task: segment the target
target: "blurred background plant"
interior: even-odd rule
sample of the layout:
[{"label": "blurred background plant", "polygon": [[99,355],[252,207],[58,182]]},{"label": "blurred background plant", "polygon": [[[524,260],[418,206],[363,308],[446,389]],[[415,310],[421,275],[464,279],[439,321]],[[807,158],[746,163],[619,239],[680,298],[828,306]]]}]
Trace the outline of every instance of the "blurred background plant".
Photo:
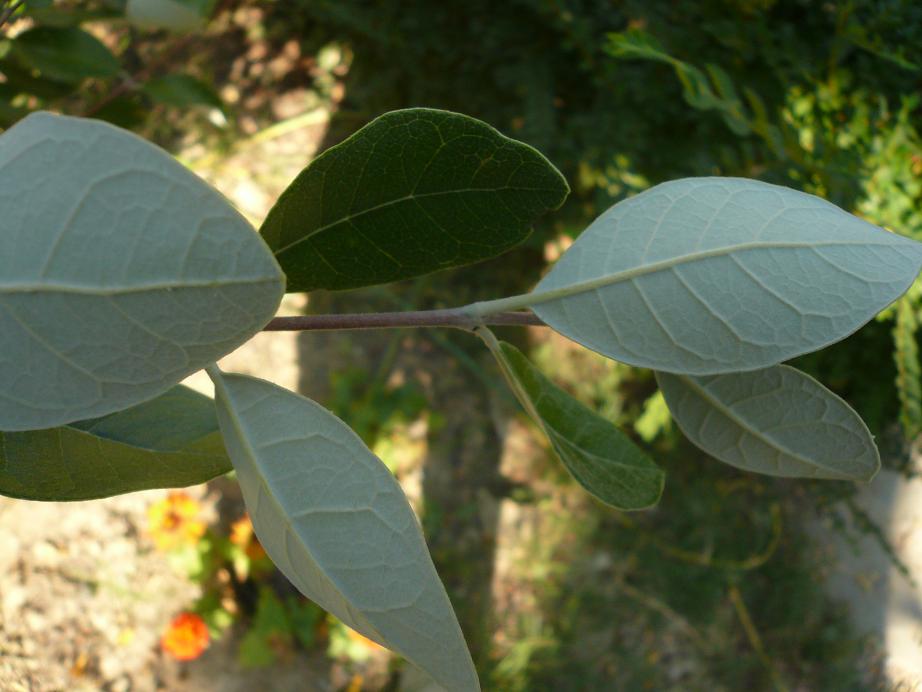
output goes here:
[{"label": "blurred background plant", "polygon": [[[524,290],[593,217],[616,201],[661,181],[689,175],[740,175],[808,190],[881,225],[922,240],[922,6],[914,0],[697,0],[693,2],[553,0],[376,3],[359,0],[220,1],[0,1],[6,20],[0,44],[0,128],[40,107],[109,120],[159,142],[212,181],[234,160],[258,200],[243,210],[258,221],[268,202],[252,186],[278,191],[289,181],[257,146],[321,122],[323,150],[387,109],[427,105],[465,112],[539,148],[565,173],[574,191],[563,211],[545,220],[525,246],[497,262],[389,287],[310,296],[309,311],[437,307]],[[666,494],[657,510],[629,516],[604,509],[578,494],[495,385],[499,376],[465,337],[433,332],[364,336],[301,335],[298,340],[304,391],[322,401],[355,428],[401,479],[423,520],[437,566],[449,588],[487,688],[512,690],[659,689],[872,689],[879,683],[874,654],[822,588],[831,565],[803,528],[811,517],[832,520],[850,539],[884,536],[855,502],[855,484],[791,482],[742,474],[705,458],[676,432],[650,374],[599,358],[536,330],[511,334],[559,384],[645,443],[669,473]],[[352,689],[378,689],[400,666],[366,678],[362,661],[384,655],[291,591],[266,561],[238,505],[208,524],[180,493],[150,508],[150,537],[203,591],[197,603],[176,605],[183,629],[199,617],[214,641],[234,626],[244,630],[236,655],[243,666],[281,665],[299,650],[322,648],[346,664]],[[917,339],[922,293],[919,283],[903,299],[851,338],[796,362],[854,405],[880,440],[886,467],[909,477],[917,472],[911,446],[922,431],[922,393]],[[282,154],[307,163],[304,147]]]}]

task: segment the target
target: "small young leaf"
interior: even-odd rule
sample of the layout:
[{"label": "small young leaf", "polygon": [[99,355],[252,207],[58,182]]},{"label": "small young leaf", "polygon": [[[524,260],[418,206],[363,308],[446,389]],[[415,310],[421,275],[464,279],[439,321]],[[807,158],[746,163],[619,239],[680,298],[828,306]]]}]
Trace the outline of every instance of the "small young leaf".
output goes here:
[{"label": "small young leaf", "polygon": [[736,89],[729,76],[717,65],[709,64],[705,66],[706,72],[693,65],[678,59],[667,53],[664,47],[651,35],[639,30],[634,29],[621,33],[608,34],[609,44],[605,47],[610,55],[623,59],[643,59],[661,62],[671,65],[683,88],[683,95],[688,104],[699,110],[718,110],[729,128],[737,135],[744,136],[751,132],[752,126],[743,110]]},{"label": "small young leaf", "polygon": [[224,449],[211,399],[179,385],[151,401],[101,418],[76,422],[64,427],[26,432],[0,432],[0,494],[29,500],[56,501],[87,500],[153,488],[174,488],[203,483],[232,469]]},{"label": "small young leaf", "polygon": [[218,193],[161,150],[130,133],[101,122],[40,113],[29,116],[0,136],[0,357],[0,430],[36,430],[107,414],[153,398],[197,370],[238,347],[271,320],[284,292],[284,277],[268,249],[248,223]]},{"label": "small young leaf", "polygon": [[606,49],[609,54],[615,57],[629,59],[635,58],[653,60],[673,65],[680,62],[670,56],[654,36],[644,31],[636,29],[630,29],[621,33],[610,33],[607,37],[609,42]]},{"label": "small young leaf", "polygon": [[448,690],[460,692],[479,690],[476,673],[451,605],[431,561],[418,521],[396,481],[384,465],[343,422],[317,403],[272,384],[248,376],[225,374],[213,367],[208,370],[215,383],[218,418],[257,535],[272,560],[302,593],[367,637],[395,651],[425,671]]},{"label": "small young leaf", "polygon": [[694,444],[721,461],[745,470],[777,476],[849,480],[870,480],[880,467],[879,455],[870,433],[860,417],[842,400],[806,374],[788,366],[780,365],[755,371],[700,377],[656,372],[657,380],[676,423]]},{"label": "small young leaf", "polygon": [[201,105],[210,106],[216,108],[223,108],[223,104],[219,96],[211,86],[189,75],[181,74],[171,74],[151,80],[143,86],[143,92],[156,102],[179,108]]},{"label": "small young leaf", "polygon": [[757,369],[815,350],[848,336],[904,292],[920,272],[922,244],[872,225],[819,198],[784,187],[738,178],[693,178],[664,183],[613,206],[586,229],[529,296],[494,302],[527,304],[556,331],[604,355],[637,366],[696,375]]},{"label": "small young leaf", "polygon": [[474,263],[502,254],[526,238],[536,217],[561,205],[569,191],[565,180],[549,161],[530,146],[506,137],[484,123],[456,113],[418,108],[387,113],[314,160],[295,180],[270,211],[261,231],[288,276],[288,290],[345,289],[396,281],[447,268]]},{"label": "small young leaf", "polygon": [[24,63],[37,70],[45,77],[65,82],[76,82],[89,77],[111,77],[117,74],[120,66],[118,61],[108,48],[90,34],[76,27],[60,27],[43,26],[30,29],[17,36],[13,43],[14,54]]},{"label": "small young leaf", "polygon": [[490,343],[492,335],[485,335],[487,342],[523,405],[535,421],[545,432],[559,458],[577,481],[591,494],[606,504],[622,510],[636,510],[651,507],[658,502],[664,486],[664,473],[615,426],[573,398],[550,381],[516,348],[506,342]]}]

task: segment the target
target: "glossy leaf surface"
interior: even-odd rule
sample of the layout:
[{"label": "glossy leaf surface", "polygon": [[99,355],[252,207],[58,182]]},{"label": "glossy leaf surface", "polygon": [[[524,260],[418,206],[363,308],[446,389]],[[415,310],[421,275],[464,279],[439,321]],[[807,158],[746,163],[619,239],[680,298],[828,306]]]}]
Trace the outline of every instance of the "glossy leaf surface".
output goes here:
[{"label": "glossy leaf surface", "polygon": [[130,133],[101,122],[39,113],[20,121],[0,137],[0,307],[0,430],[35,430],[104,415],[153,398],[193,372],[235,349],[272,318],[283,294],[284,277],[262,240],[224,198],[161,150]]},{"label": "glossy leaf surface", "polygon": [[257,535],[272,560],[301,592],[366,637],[392,649],[421,668],[447,689],[460,692],[479,689],[476,674],[453,609],[432,563],[418,521],[395,479],[384,465],[345,424],[319,404],[270,383],[247,376],[224,374],[211,367],[209,371],[215,383],[218,418]]},{"label": "glossy leaf surface", "polygon": [[101,418],[77,422],[53,429],[19,432],[0,432],[0,494],[31,500],[56,501],[87,500],[153,488],[174,488],[202,483],[231,470],[219,430],[211,399],[180,385],[151,401]]},{"label": "glossy leaf surface", "polygon": [[503,253],[527,238],[534,219],[561,204],[569,191],[566,182],[550,162],[530,146],[506,137],[483,122],[455,113],[419,108],[387,113],[315,159],[286,190],[270,212],[261,231],[288,276],[288,290],[345,289],[397,281],[439,270],[481,261]]},{"label": "glossy leaf surface", "polygon": [[738,178],[695,178],[666,182],[614,206],[589,226],[525,300],[544,321],[566,336],[605,355],[630,364],[672,372],[705,374],[756,369],[823,347],[849,335],[903,293],[918,274],[922,260],[922,244],[874,226],[817,197],[783,187]]},{"label": "glossy leaf surface", "polygon": [[676,423],[694,444],[721,461],[745,470],[777,476],[855,480],[870,480],[880,467],[879,456],[871,435],[861,418],[842,400],[809,376],[791,367],[781,365],[755,371],[701,377],[656,373],[657,380]]},{"label": "glossy leaf surface", "polygon": [[664,472],[618,428],[572,397],[549,380],[518,350],[507,343],[501,342],[502,366],[511,377],[520,400],[548,437],[557,455],[580,485],[601,501],[618,509],[631,510],[647,508],[658,502],[664,486]]}]

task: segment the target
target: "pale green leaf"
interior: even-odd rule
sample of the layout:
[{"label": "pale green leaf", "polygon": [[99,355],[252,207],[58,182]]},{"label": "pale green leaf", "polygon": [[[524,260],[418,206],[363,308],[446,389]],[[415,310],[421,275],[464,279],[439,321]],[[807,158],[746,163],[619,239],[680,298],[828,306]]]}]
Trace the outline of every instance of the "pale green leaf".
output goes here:
[{"label": "pale green leaf", "polygon": [[290,185],[267,216],[261,231],[288,276],[288,291],[339,290],[403,280],[438,270],[474,263],[497,256],[526,239],[536,218],[562,204],[569,190],[565,179],[544,156],[528,145],[506,137],[487,124],[460,114],[424,108],[388,112],[315,159]]},{"label": "pale green leaf", "polygon": [[238,347],[272,319],[284,291],[284,277],[262,240],[224,198],[161,150],[130,133],[101,122],[40,113],[29,116],[0,136],[0,349],[0,431],[47,428],[116,411],[153,398],[192,373]]},{"label": "pale green leaf", "polygon": [[102,418],[76,422],[53,429],[19,432],[0,432],[0,494],[31,500],[54,501],[87,500],[153,488],[175,488],[203,483],[232,469],[221,439],[212,400],[183,386],[178,385],[153,400]]},{"label": "pale green leaf", "polygon": [[918,274],[922,260],[922,244],[878,228],[817,197],[783,187],[738,178],[691,178],[664,183],[616,205],[592,222],[528,297],[495,301],[492,307],[529,306],[556,331],[602,354],[633,365],[673,372],[706,374],[757,369],[824,347],[851,334],[905,291]]},{"label": "pale green leaf", "polygon": [[622,510],[634,510],[647,508],[658,503],[664,485],[664,473],[618,428],[572,397],[544,376],[523,354],[510,344],[496,341],[487,331],[482,333],[522,404],[547,436],[560,460],[584,489],[604,503]]},{"label": "pale green leaf", "polygon": [[777,476],[854,480],[868,480],[875,475],[880,465],[879,456],[870,433],[860,417],[842,400],[806,374],[788,366],[781,365],[755,371],[698,377],[657,372],[657,380],[674,419],[680,428],[693,443],[719,460],[745,470]]},{"label": "pale green leaf", "polygon": [[420,526],[401,489],[385,466],[342,421],[313,401],[261,380],[208,368],[216,387],[219,423],[259,540],[278,567],[302,593],[367,637],[399,653],[425,671],[449,691],[479,690],[476,673],[451,605],[428,554]]}]

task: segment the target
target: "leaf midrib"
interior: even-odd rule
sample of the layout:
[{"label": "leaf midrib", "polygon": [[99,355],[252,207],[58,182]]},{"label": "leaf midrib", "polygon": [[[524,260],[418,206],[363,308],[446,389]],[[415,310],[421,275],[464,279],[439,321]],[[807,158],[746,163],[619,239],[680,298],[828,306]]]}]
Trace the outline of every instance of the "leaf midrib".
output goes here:
[{"label": "leaf midrib", "polygon": [[314,229],[296,240],[278,249],[273,250],[273,254],[277,257],[307,241],[314,236],[340,224],[410,200],[451,195],[457,195],[478,192],[500,193],[510,191],[546,193],[558,192],[558,190],[550,188],[504,186],[491,188],[462,188],[450,190],[405,195],[357,212],[348,214]]},{"label": "leaf midrib", "polygon": [[281,280],[279,276],[229,280],[225,281],[201,280],[153,283],[129,286],[102,287],[86,285],[59,283],[0,285],[0,296],[18,294],[33,294],[64,293],[110,297],[125,294],[140,293],[150,291],[166,291],[201,288],[219,288],[240,285],[252,285],[277,283]]},{"label": "leaf midrib", "polygon": [[838,469],[830,467],[804,457],[788,448],[759,430],[754,428],[744,419],[701,386],[696,383],[690,376],[673,374],[708,403],[731,421],[748,433],[759,439],[774,449],[778,450],[811,468],[822,469],[834,473],[841,478],[850,478]]},{"label": "leaf midrib", "polygon": [[749,242],[681,255],[664,260],[578,282],[559,288],[542,291],[534,291],[521,297],[529,299],[525,304],[529,306],[540,304],[605,287],[614,284],[684,265],[695,261],[728,255],[745,250],[766,249],[814,249],[818,247],[843,246],[876,246],[897,247],[898,243],[882,241],[878,242],[860,241],[824,241],[820,242]]},{"label": "leaf midrib", "polygon": [[[258,481],[264,490],[264,496],[269,498],[278,510],[279,515],[285,517],[286,531],[291,533],[316,565],[325,578],[334,588],[350,609],[359,614],[371,631],[376,633],[382,646],[386,640],[368,619],[362,610],[352,605],[343,588],[314,557],[310,550],[298,532],[294,530],[287,517],[284,507],[274,492],[268,480],[262,473],[262,468],[255,450],[244,430],[244,424],[238,414],[224,380],[226,375],[213,365],[205,369],[215,384],[216,394],[220,391],[223,406],[227,412],[238,438],[258,477]],[[289,557],[289,563],[294,567]]]},{"label": "leaf midrib", "polygon": [[[638,474],[645,472],[652,472],[655,476],[654,482],[656,486],[653,499],[649,500],[650,493],[646,492],[646,486],[643,491],[639,491],[621,478],[618,474],[604,478],[605,482],[612,483],[620,488],[620,492],[633,498],[641,498],[647,503],[643,505],[635,505],[629,509],[641,509],[654,506],[661,495],[664,476],[661,469],[654,466],[627,464],[620,461],[614,457],[608,457],[589,451],[568,439],[554,428],[550,428],[553,434],[552,442],[562,455],[571,456],[567,446],[575,453],[588,460],[599,460],[594,462],[603,469],[610,465],[617,466],[624,473],[634,472]],[[589,491],[594,495],[607,504],[611,506],[615,505],[600,497],[597,491]],[[576,478],[576,473],[572,468],[573,462],[567,465],[568,471]]]}]

